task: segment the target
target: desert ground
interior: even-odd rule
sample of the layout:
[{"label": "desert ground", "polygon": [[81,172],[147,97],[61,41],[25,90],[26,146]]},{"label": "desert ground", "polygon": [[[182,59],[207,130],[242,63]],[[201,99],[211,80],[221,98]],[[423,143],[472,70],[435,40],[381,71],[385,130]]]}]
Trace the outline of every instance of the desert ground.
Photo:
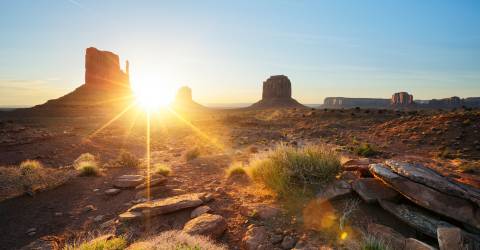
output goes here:
[{"label": "desert ground", "polygon": [[[361,249],[366,235],[376,231],[391,249],[398,249],[398,245],[412,244],[412,238],[437,248],[441,241],[391,213],[377,202],[366,201],[352,185],[360,179],[374,179],[367,165],[392,160],[400,162],[419,163],[436,171],[449,180],[469,187],[475,193],[480,189],[480,111],[476,109],[405,111],[366,109],[348,109],[281,108],[260,110],[243,109],[188,112],[156,112],[147,117],[146,112],[130,111],[117,118],[118,112],[107,111],[71,116],[45,116],[1,114],[0,129],[0,184],[0,249],[61,249],[101,236],[124,237],[129,245],[169,230],[182,230],[191,219],[193,210],[222,217],[199,234],[212,236],[213,243],[231,249]],[[314,195],[303,200],[287,199],[242,171],[228,173],[231,164],[247,168],[250,163],[281,147],[300,149],[309,145],[321,146],[337,153],[342,166],[333,181],[314,189]],[[165,213],[139,218],[132,208],[152,200],[161,200],[169,197],[181,197],[185,206]],[[478,225],[466,225],[464,218],[452,218],[450,211],[440,211],[426,205],[433,217],[455,225],[474,238],[479,231]],[[22,181],[24,173],[18,173],[19,164],[27,159],[39,161],[42,165],[38,179],[26,184]],[[75,160],[85,152],[93,155],[100,171],[88,177],[75,166]],[[151,174],[151,188],[143,189],[137,185],[146,181],[148,164],[146,160],[150,159],[150,168],[161,165],[170,169],[169,173]],[[125,175],[138,175],[143,178],[137,184],[119,187],[118,178]],[[404,197],[397,197],[394,202],[415,206],[423,202],[413,202],[406,193]],[[349,184],[341,190],[331,187],[340,181]],[[379,225],[390,228],[377,230],[372,225]]]}]

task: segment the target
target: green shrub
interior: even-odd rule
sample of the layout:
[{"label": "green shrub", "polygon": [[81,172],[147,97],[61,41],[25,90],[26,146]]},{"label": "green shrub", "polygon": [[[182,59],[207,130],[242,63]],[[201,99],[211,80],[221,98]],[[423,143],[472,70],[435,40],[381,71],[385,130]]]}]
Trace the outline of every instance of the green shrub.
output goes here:
[{"label": "green shrub", "polygon": [[104,237],[99,237],[101,238],[94,239],[90,241],[82,243],[78,245],[75,243],[71,244],[73,245],[68,245],[64,247],[64,250],[124,250],[127,246],[127,242],[124,238],[120,237],[115,237],[108,239]]},{"label": "green shrub", "polygon": [[334,151],[325,147],[311,145],[301,148],[294,148],[281,144],[273,150],[258,158],[252,161],[248,169],[250,174],[254,180],[261,182],[274,191],[280,196],[295,196],[300,192],[303,194],[311,194],[316,186],[321,186],[333,180],[340,170],[340,160],[338,154]]},{"label": "green shrub", "polygon": [[155,174],[157,174],[165,176],[169,176],[171,173],[171,168],[166,165],[161,163],[157,163],[156,165],[155,163],[152,169],[152,173]]},{"label": "green shrub", "polygon": [[229,178],[233,176],[247,175],[247,173],[243,164],[236,162],[232,164],[226,169],[226,174],[228,179]]},{"label": "green shrub", "polygon": [[25,175],[30,174],[36,170],[43,168],[43,166],[40,161],[34,160],[26,160],[22,162],[21,163],[19,167],[21,171],[22,174]]},{"label": "green shrub", "polygon": [[134,168],[139,166],[140,165],[140,161],[136,156],[129,152],[125,151],[123,151],[119,156],[117,160],[116,165],[117,165],[121,167],[129,167]]},{"label": "green shrub", "polygon": [[198,158],[198,157],[200,154],[200,150],[197,148],[193,148],[195,149],[188,150],[185,155],[186,160],[189,161],[193,160],[194,159]]},{"label": "green shrub", "polygon": [[370,144],[366,143],[365,143],[356,147],[354,151],[356,154],[365,157],[370,157],[375,155],[379,153],[379,152],[374,149]]},{"label": "green shrub", "polygon": [[361,245],[361,250],[389,250],[391,249],[388,244],[383,241],[384,240],[379,239],[376,237],[370,235],[365,237]]}]

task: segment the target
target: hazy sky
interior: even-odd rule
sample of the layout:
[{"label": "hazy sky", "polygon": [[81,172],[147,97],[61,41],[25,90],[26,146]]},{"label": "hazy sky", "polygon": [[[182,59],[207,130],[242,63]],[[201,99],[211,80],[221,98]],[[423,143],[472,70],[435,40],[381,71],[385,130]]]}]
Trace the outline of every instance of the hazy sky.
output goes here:
[{"label": "hazy sky", "polygon": [[369,97],[390,97],[393,92],[406,91],[413,93],[415,99],[443,98],[455,95],[463,97],[480,96],[480,0],[447,0],[308,1],[123,1],[43,0],[6,0],[0,2],[0,105],[24,104],[29,105],[41,103],[49,99],[59,97],[84,83],[84,54],[86,48],[92,46],[117,53],[122,60],[130,59],[132,75],[148,74],[158,78],[159,83],[172,86],[185,85],[192,87],[194,99],[202,103],[253,102],[260,98],[262,82],[271,75],[286,74],[293,83],[293,97],[304,103],[321,103],[326,96]]}]

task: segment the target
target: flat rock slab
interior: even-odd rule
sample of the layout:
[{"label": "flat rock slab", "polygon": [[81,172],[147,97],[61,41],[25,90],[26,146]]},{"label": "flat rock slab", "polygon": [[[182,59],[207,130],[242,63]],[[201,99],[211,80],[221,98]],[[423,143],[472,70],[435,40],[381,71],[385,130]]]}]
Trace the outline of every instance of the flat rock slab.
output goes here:
[{"label": "flat rock slab", "polygon": [[391,213],[399,219],[409,225],[413,228],[431,237],[436,238],[437,236],[437,227],[453,227],[452,225],[444,221],[437,219],[433,217],[427,213],[422,209],[408,205],[404,204],[397,204],[387,201],[383,200],[379,202],[381,207]]},{"label": "flat rock slab", "polygon": [[205,213],[187,222],[184,227],[183,231],[191,235],[201,235],[208,236],[213,238],[217,238],[221,236],[227,228],[227,224],[225,218],[219,215],[209,214]]},{"label": "flat rock slab", "polygon": [[405,249],[408,250],[437,250],[437,249],[425,243],[413,238],[407,238],[405,242]]},{"label": "flat rock slab", "polygon": [[131,212],[127,211],[119,215],[119,221],[125,222],[135,220],[139,220],[137,219],[143,218],[143,214],[139,212]]},{"label": "flat rock slab", "polygon": [[411,180],[392,171],[391,168],[384,164],[371,164],[370,167],[371,172],[378,178],[387,183],[397,191],[410,200],[418,205],[435,212],[480,229],[480,212],[478,206],[471,202],[471,201],[441,192],[428,186]]},{"label": "flat rock slab", "polygon": [[143,183],[135,187],[135,189],[144,189],[148,187],[154,187],[162,185],[166,183],[167,179],[168,178],[162,177],[156,177],[158,178],[151,179],[148,185],[147,184],[146,182]]},{"label": "flat rock slab", "polygon": [[133,212],[140,212],[145,215],[149,215],[153,216],[158,215],[169,213],[188,208],[192,208],[200,206],[204,203],[205,193],[192,193],[190,194],[185,194],[167,198],[155,200],[138,204],[130,208],[128,211]]},{"label": "flat rock slab", "polygon": [[134,188],[139,185],[143,183],[145,180],[145,178],[141,175],[122,175],[114,180],[114,184],[113,182],[114,187],[119,188]]},{"label": "flat rock slab", "polygon": [[374,203],[378,200],[391,200],[397,197],[398,193],[393,189],[384,184],[381,180],[374,178],[362,178],[355,181],[352,185],[353,191],[354,189],[364,201],[368,203]]}]

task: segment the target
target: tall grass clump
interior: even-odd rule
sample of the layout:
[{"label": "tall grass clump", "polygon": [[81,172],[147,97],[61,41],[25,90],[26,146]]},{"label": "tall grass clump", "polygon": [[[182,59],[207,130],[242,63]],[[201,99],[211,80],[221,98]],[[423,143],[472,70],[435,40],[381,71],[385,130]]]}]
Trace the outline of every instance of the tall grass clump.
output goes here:
[{"label": "tall grass clump", "polygon": [[43,168],[43,166],[40,161],[34,160],[26,160],[20,163],[19,167],[22,174],[23,175],[28,175],[33,173],[34,171],[39,170]]},{"label": "tall grass clump", "polygon": [[185,155],[186,160],[189,161],[196,159],[200,154],[200,150],[198,148],[194,148],[192,149],[187,151]]},{"label": "tall grass clump", "polygon": [[64,250],[122,250],[126,249],[127,245],[127,241],[122,237],[114,237],[112,238],[100,237],[98,238],[93,240],[78,244],[74,243],[70,245],[66,245],[63,249]]},{"label": "tall grass clump", "polygon": [[219,245],[213,242],[209,237],[198,235],[190,235],[184,232],[172,230],[164,232],[157,236],[135,243],[131,245],[126,249],[131,250],[226,250],[227,248],[222,245]]},{"label": "tall grass clump", "polygon": [[361,250],[391,250],[390,246],[384,241],[383,240],[371,235],[366,235],[368,236],[365,236],[362,243],[361,244]]},{"label": "tall grass clump", "polygon": [[314,145],[310,145],[300,148],[295,148],[281,144],[274,149],[256,159],[249,165],[249,172],[253,179],[263,183],[275,192],[281,197],[295,196],[299,194],[306,195],[312,195],[315,188],[324,185],[333,180],[340,170],[340,159],[338,154],[331,149],[322,146]]},{"label": "tall grass clump", "polygon": [[96,161],[95,156],[89,153],[85,153],[81,155],[80,155],[73,163],[76,170],[80,172],[80,175],[85,176],[96,176],[100,174],[100,168],[99,168],[97,160]]},{"label": "tall grass clump", "polygon": [[155,174],[157,174],[165,176],[169,176],[170,175],[172,171],[171,168],[164,164],[160,163],[155,163],[152,169],[152,173]]},{"label": "tall grass clump", "polygon": [[367,143],[363,143],[355,148],[354,151],[357,155],[365,157],[370,157],[378,154],[379,152],[371,146],[371,145]]}]

